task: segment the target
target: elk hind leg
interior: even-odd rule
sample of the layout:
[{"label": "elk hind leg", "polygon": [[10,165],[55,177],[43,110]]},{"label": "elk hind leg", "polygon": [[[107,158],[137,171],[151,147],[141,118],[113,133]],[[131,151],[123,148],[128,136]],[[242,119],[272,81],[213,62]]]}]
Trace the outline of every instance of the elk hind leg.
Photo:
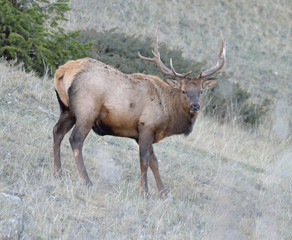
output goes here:
[{"label": "elk hind leg", "polygon": [[94,123],[94,120],[91,121],[87,119],[86,121],[82,121],[82,120],[79,121],[77,120],[76,124],[69,139],[74,156],[77,166],[78,172],[82,180],[86,185],[91,186],[92,184],[88,176],[88,175],[84,162],[82,154],[82,149],[84,141],[91,129]]},{"label": "elk hind leg", "polygon": [[63,139],[66,134],[74,125],[76,121],[74,116],[72,112],[68,111],[62,111],[59,119],[56,125],[54,126],[53,131],[53,135],[54,143],[53,147],[54,151],[54,176],[61,176],[62,174],[61,162],[60,151],[61,143]]}]

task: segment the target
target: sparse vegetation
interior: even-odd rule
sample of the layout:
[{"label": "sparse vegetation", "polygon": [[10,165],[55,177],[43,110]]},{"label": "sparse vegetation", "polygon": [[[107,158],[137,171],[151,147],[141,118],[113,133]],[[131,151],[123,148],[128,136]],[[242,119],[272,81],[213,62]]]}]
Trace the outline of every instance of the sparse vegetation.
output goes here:
[{"label": "sparse vegetation", "polygon": [[[180,47],[183,57],[211,65],[218,45],[217,31],[221,29],[227,41],[227,61],[224,71],[229,81],[240,84],[241,88],[251,94],[247,102],[261,104],[266,97],[271,103],[258,128],[253,131],[246,131],[236,119],[222,123],[203,115],[198,118],[191,135],[167,138],[154,146],[157,152],[162,176],[166,187],[171,192],[172,198],[162,199],[158,197],[154,180],[149,173],[151,199],[145,200],[139,196],[140,172],[136,142],[127,139],[108,137],[99,137],[91,132],[84,145],[85,163],[95,186],[91,188],[81,187],[67,135],[62,146],[63,179],[54,179],[53,174],[52,129],[58,118],[59,112],[51,77],[37,78],[34,73],[23,72],[21,65],[11,66],[5,59],[0,60],[0,239],[194,239],[239,239],[262,240],[292,239],[291,227],[292,223],[292,168],[291,125],[292,107],[291,68],[291,1],[239,1],[235,3],[226,1],[161,1],[71,0],[70,6],[74,9],[66,15],[70,21],[62,23],[62,27],[69,31],[93,28],[98,32],[118,27],[116,32],[145,39],[153,36],[154,28],[159,24],[161,41],[172,47]],[[174,58],[175,67],[181,63]],[[223,84],[225,76],[219,76]],[[164,56],[168,59],[175,56]]]},{"label": "sparse vegetation", "polygon": [[220,121],[220,122],[225,121],[229,122],[234,121],[241,125],[251,127],[257,127],[260,123],[261,119],[264,118],[269,108],[270,101],[267,99],[263,100],[261,105],[252,103],[250,98],[251,96],[247,91],[242,89],[238,84],[233,83],[227,80],[223,77],[221,77],[219,82],[214,88],[207,92],[205,99],[204,107],[204,111],[207,115]]},{"label": "sparse vegetation", "polygon": [[[59,111],[52,83],[46,79],[40,79],[2,61],[0,65],[0,110],[0,194],[0,236],[23,239],[55,238],[68,239],[140,239],[151,238],[206,239],[223,238],[232,235],[234,239],[240,238],[263,239],[259,236],[267,236],[269,231],[288,240],[291,235],[290,229],[291,221],[291,188],[289,184],[291,180],[291,151],[289,139],[280,143],[258,134],[249,134],[232,124],[220,124],[202,116],[196,122],[194,131],[189,137],[179,136],[169,138],[154,146],[157,150],[162,177],[173,198],[159,199],[153,177],[149,174],[151,200],[143,200],[139,194],[139,165],[137,144],[129,139],[110,137],[99,137],[91,132],[84,146],[86,165],[94,185],[91,189],[81,185],[67,136],[63,143],[62,160],[64,175],[62,179],[53,179],[52,129],[58,118]],[[287,149],[281,155],[277,154],[282,149]]]}]

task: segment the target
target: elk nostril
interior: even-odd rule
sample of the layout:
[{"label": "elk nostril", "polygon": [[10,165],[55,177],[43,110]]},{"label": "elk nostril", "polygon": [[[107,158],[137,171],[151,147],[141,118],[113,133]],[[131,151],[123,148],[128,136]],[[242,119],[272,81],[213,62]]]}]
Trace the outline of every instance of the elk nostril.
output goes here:
[{"label": "elk nostril", "polygon": [[196,104],[192,104],[190,109],[193,111],[199,111],[200,109],[200,105]]}]

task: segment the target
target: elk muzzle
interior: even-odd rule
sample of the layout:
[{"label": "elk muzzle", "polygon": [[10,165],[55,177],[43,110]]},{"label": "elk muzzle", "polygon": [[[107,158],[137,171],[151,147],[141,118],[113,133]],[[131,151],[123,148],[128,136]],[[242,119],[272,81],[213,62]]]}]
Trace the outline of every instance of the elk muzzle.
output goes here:
[{"label": "elk muzzle", "polygon": [[200,105],[198,104],[193,104],[190,106],[190,110],[191,112],[195,111],[199,111],[200,109]]}]

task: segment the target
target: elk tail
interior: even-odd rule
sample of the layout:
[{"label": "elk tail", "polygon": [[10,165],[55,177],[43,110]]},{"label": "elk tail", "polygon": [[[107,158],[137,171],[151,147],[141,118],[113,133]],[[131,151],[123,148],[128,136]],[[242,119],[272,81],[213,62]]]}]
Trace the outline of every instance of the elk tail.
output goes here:
[{"label": "elk tail", "polygon": [[70,108],[66,106],[62,101],[57,91],[58,90],[55,90],[58,101],[60,108],[61,112],[68,111],[69,109]]},{"label": "elk tail", "polygon": [[66,80],[65,77],[65,68],[61,66],[56,72],[54,78],[54,82],[55,90],[57,94],[58,101],[62,111],[64,108],[64,110],[69,108],[69,98],[67,92],[67,88],[66,90],[64,81]]}]

